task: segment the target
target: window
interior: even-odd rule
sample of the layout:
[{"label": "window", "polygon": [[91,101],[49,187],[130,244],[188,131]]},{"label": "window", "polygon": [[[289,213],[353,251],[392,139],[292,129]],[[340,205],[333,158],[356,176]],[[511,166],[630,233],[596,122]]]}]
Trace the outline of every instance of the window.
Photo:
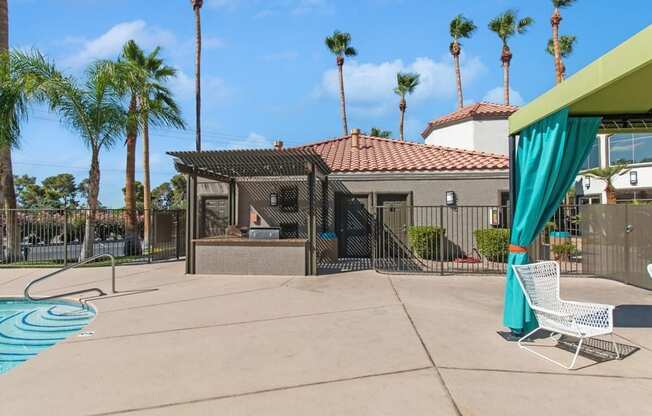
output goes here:
[{"label": "window", "polygon": [[648,163],[652,162],[652,135],[648,134],[617,134],[609,137],[609,157],[610,165],[641,163]]},{"label": "window", "polygon": [[581,168],[582,170],[586,170],[600,167],[600,140],[596,137],[590,152]]},{"label": "window", "polygon": [[278,199],[278,204],[282,212],[298,212],[298,186],[288,186],[280,188]]}]

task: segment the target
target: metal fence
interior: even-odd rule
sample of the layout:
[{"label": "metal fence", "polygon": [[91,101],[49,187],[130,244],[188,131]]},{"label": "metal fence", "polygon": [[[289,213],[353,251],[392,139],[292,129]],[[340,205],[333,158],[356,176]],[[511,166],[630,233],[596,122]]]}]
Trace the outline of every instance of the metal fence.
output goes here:
[{"label": "metal fence", "polygon": [[[18,209],[0,211],[0,233],[2,237],[0,255],[0,266],[14,266],[29,265],[34,266],[65,265],[91,255],[104,254],[111,254],[123,263],[163,260],[179,258],[185,255],[185,210],[155,210],[130,212],[123,209],[100,209],[93,211],[86,209]],[[86,234],[90,229],[92,233],[88,240]],[[147,218],[147,229],[145,223]]]},{"label": "metal fence", "polygon": [[[412,273],[416,272],[444,274],[473,273],[506,273],[510,227],[509,210],[507,206],[416,206],[396,205],[377,207],[374,235],[373,263],[376,270],[393,273]],[[559,208],[529,249],[532,260],[556,260],[560,262],[562,272],[566,274],[579,274],[586,273],[582,260],[582,239],[580,223],[582,206],[564,205]]]}]

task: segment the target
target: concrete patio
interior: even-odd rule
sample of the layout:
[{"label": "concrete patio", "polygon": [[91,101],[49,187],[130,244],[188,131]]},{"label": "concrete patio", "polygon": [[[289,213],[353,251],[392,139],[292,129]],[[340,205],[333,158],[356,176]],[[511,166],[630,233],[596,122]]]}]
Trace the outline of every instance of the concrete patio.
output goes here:
[{"label": "concrete patio", "polygon": [[[366,271],[307,278],[184,276],[182,263],[118,267],[118,291],[157,289],[138,293],[125,292],[93,302],[99,315],[84,331],[95,331],[91,337],[74,336],[0,377],[0,415],[120,415],[413,415],[637,415],[650,414],[652,392],[652,292],[605,280],[570,278],[562,279],[562,297],[621,305],[615,314],[617,342],[639,348],[622,360],[598,362],[580,356],[578,371],[569,372],[523,351],[497,334],[500,325],[503,279],[498,276],[462,276],[458,277],[388,276]],[[90,268],[61,275],[43,285],[40,294],[97,285],[110,290],[110,269]],[[0,270],[0,296],[21,296],[26,282],[44,273],[36,269]],[[567,361],[572,354],[555,346],[544,352]]]}]

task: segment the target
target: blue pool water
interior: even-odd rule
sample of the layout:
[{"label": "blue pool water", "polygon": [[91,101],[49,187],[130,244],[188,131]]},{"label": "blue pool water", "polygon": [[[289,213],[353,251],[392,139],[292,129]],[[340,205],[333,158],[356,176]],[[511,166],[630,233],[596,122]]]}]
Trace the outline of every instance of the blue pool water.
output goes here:
[{"label": "blue pool water", "polygon": [[20,298],[4,299],[0,298],[0,374],[4,373],[17,366],[29,359],[35,357],[39,352],[52,346],[70,336],[78,332],[93,319],[95,313],[92,309],[88,310],[82,309],[79,304],[62,300],[35,302]]}]

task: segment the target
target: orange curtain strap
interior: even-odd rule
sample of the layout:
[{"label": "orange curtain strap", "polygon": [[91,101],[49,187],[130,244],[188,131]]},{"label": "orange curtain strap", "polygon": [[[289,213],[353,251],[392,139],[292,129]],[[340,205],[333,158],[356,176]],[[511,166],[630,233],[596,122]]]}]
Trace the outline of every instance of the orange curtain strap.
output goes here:
[{"label": "orange curtain strap", "polygon": [[514,245],[509,244],[509,252],[514,253],[527,253],[527,248],[522,246]]}]

